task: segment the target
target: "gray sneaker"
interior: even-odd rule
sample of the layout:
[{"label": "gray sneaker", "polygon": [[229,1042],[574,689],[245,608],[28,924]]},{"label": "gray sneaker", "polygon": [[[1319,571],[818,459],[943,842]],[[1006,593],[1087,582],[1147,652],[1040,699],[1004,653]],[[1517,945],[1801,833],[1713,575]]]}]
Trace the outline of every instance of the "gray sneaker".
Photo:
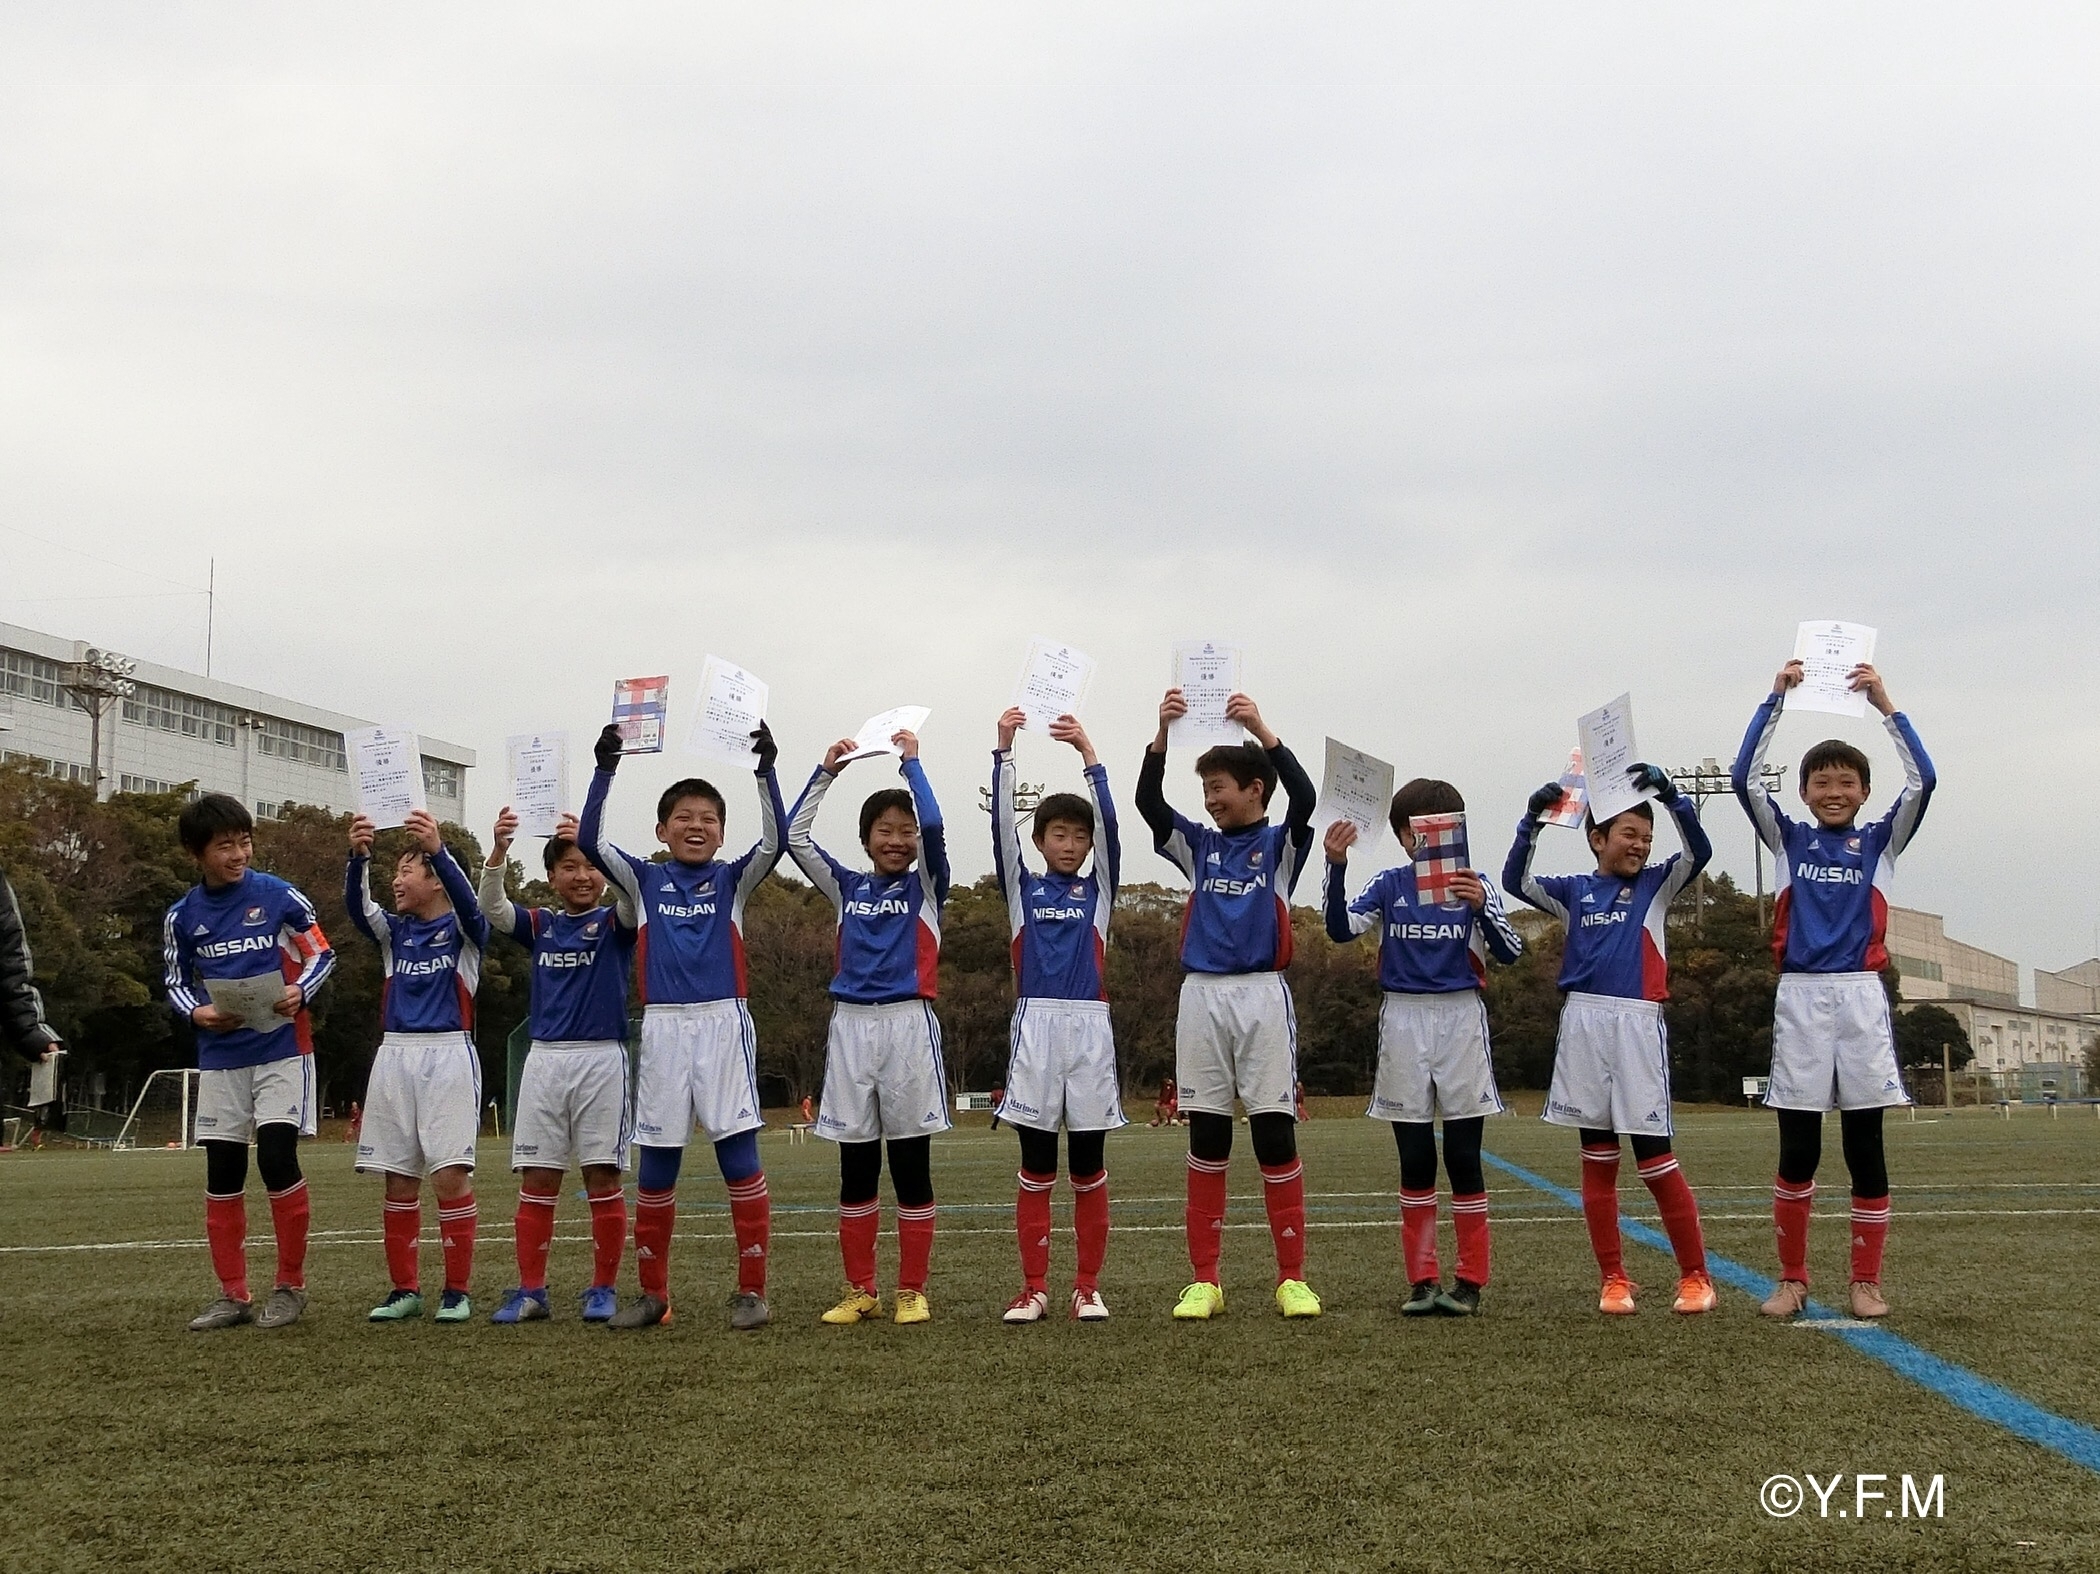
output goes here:
[{"label": "gray sneaker", "polygon": [[608,1320],[607,1327],[615,1329],[640,1329],[670,1324],[672,1318],[668,1302],[644,1292]]},{"label": "gray sneaker", "polygon": [[222,1296],[209,1305],[187,1324],[189,1331],[210,1331],[244,1325],[254,1320],[253,1303]]},{"label": "gray sneaker", "polygon": [[729,1325],[735,1331],[751,1331],[765,1326],[770,1320],[769,1308],[764,1297],[752,1292],[738,1292],[729,1298]]},{"label": "gray sneaker", "polygon": [[307,1292],[303,1289],[280,1285],[274,1289],[254,1319],[256,1326],[261,1329],[273,1329],[287,1326],[299,1320],[307,1305]]}]

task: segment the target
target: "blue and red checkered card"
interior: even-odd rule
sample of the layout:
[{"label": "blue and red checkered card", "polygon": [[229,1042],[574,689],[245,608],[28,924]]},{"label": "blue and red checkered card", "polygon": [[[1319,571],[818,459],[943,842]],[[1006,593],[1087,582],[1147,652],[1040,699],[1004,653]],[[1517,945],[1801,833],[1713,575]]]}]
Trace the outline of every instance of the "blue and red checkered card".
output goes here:
[{"label": "blue and red checkered card", "polygon": [[1417,896],[1423,903],[1442,904],[1457,900],[1451,889],[1454,876],[1470,868],[1464,812],[1452,812],[1410,817],[1409,825],[1415,839],[1413,863]]}]

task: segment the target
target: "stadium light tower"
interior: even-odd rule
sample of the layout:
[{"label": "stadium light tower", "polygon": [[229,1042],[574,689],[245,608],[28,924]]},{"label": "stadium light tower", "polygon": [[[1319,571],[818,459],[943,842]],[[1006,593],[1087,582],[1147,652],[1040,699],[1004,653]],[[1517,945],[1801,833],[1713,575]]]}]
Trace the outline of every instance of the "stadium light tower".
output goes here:
[{"label": "stadium light tower", "polygon": [[[1678,767],[1668,774],[1680,790],[1692,798],[1703,822],[1703,807],[1707,798],[1733,793],[1731,773],[1709,755],[1695,767]],[[1762,863],[1763,843],[1753,830],[1753,854],[1756,897],[1761,931],[1766,923]],[[1759,784],[1767,791],[1776,794],[1782,783],[1786,767],[1767,765],[1762,768]],[[1701,870],[1695,894],[1695,934],[1703,934],[1706,873]]]},{"label": "stadium light tower", "polygon": [[97,801],[104,799],[101,740],[102,721],[112,705],[136,692],[135,661],[114,652],[88,647],[80,660],[66,665],[62,687],[91,717],[91,789]]},{"label": "stadium light tower", "polygon": [[[1031,784],[1017,781],[1014,790],[1017,825],[1024,823],[1033,815],[1045,795],[1043,784]],[[994,811],[990,786],[980,786],[978,797],[980,810],[988,815]]]}]

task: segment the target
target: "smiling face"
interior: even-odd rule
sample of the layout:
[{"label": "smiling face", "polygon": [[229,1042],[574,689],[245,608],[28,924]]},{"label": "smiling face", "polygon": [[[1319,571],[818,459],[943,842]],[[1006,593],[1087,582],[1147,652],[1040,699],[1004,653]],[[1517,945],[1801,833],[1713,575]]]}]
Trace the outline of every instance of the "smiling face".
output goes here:
[{"label": "smiling face", "polygon": [[917,821],[909,811],[898,807],[889,807],[882,810],[870,824],[865,846],[876,872],[886,876],[895,876],[907,870],[918,856],[919,832]]},{"label": "smiling face", "polygon": [[252,835],[244,831],[222,831],[213,837],[203,850],[195,856],[203,882],[208,888],[235,884],[244,877],[253,855]]},{"label": "smiling face", "polygon": [[1034,835],[1035,844],[1049,871],[1056,875],[1068,877],[1076,874],[1092,851],[1093,835],[1089,828],[1076,821],[1058,819],[1036,827]]},{"label": "smiling face", "polygon": [[667,818],[656,827],[657,838],[668,848],[674,860],[688,864],[701,864],[710,861],[723,845],[724,831],[721,809],[711,798],[687,795],[674,804]]},{"label": "smiling face", "polygon": [[1801,782],[1800,795],[1820,825],[1831,830],[1851,825],[1870,795],[1857,770],[1848,765],[1825,765],[1813,770]]},{"label": "smiling face", "polygon": [[420,853],[413,852],[400,855],[391,885],[397,912],[416,913],[445,898],[443,887],[427,859]]},{"label": "smiling face", "polygon": [[604,878],[579,848],[570,847],[558,860],[549,874],[549,882],[567,912],[573,915],[581,914],[601,905],[605,888]]},{"label": "smiling face", "polygon": [[1205,810],[1222,830],[1255,824],[1264,818],[1266,810],[1264,783],[1258,778],[1243,786],[1227,771],[1208,771],[1201,776]]},{"label": "smiling face", "polygon": [[1647,863],[1653,840],[1653,823],[1631,811],[1617,816],[1604,827],[1589,831],[1589,843],[1597,858],[1599,872],[1628,880],[1639,874]]}]

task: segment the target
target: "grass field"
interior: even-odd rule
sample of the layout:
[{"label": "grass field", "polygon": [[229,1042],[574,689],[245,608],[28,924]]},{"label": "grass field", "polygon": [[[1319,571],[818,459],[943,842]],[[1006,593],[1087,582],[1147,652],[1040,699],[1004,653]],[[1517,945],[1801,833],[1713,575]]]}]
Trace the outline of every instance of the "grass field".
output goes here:
[{"label": "grass field", "polygon": [[[311,1143],[313,1310],[291,1331],[188,1335],[182,1324],[214,1292],[201,1237],[201,1155],[53,1153],[0,1158],[0,1362],[12,1377],[1,1524],[12,1568],[598,1570],[635,1569],[1931,1569],[2100,1567],[2100,1477],[1984,1422],[1815,1329],[1770,1324],[1734,1289],[1705,1320],[1670,1316],[1668,1260],[1630,1242],[1629,1270],[1650,1289],[1638,1318],[1600,1319],[1584,1229],[1567,1205],[1494,1171],[1495,1276],[1480,1320],[1400,1321],[1390,1133],[1363,1118],[1319,1118],[1304,1127],[1314,1282],[1328,1315],[1287,1326],[1269,1303],[1270,1252],[1242,1127],[1225,1263],[1227,1318],[1180,1326],[1165,1315],[1183,1279],[1181,1133],[1132,1127],[1109,1143],[1116,1225],[1104,1287],[1114,1320],[1007,1330],[996,1319],[1017,1285],[1011,1218],[1014,1139],[973,1125],[935,1143],[941,1222],[929,1327],[819,1327],[838,1285],[832,1149],[764,1142],[776,1213],[772,1329],[732,1336],[718,1309],[733,1267],[720,1186],[702,1159],[684,1191],[674,1329],[618,1337],[574,1321],[589,1253],[581,1204],[565,1198],[554,1262],[557,1320],[520,1328],[365,1325],[361,1314],[382,1293],[377,1184],[350,1175],[348,1147]],[[1888,1127],[1896,1208],[1887,1279],[1901,1335],[2064,1416],[2099,1424],[2100,1119],[1968,1112]],[[1709,1248],[1767,1271],[1773,1130],[1761,1114],[1709,1112],[1684,1117],[1677,1146],[1707,1215]],[[1945,1517],[1838,1520],[1860,1472],[1945,1477]],[[486,1142],[477,1308],[488,1311],[511,1278],[505,1150]],[[1573,1135],[1514,1116],[1489,1123],[1488,1148],[1567,1187],[1578,1184]],[[1845,1278],[1844,1176],[1831,1132],[1813,1245],[1819,1293],[1836,1296]],[[1828,1517],[1767,1518],[1758,1501],[1766,1477],[1845,1472]],[[267,1210],[251,1190],[256,1283],[268,1285]],[[1629,1161],[1623,1198],[1630,1216],[1653,1218]],[[1058,1239],[1053,1288],[1069,1273],[1069,1231]]]}]

